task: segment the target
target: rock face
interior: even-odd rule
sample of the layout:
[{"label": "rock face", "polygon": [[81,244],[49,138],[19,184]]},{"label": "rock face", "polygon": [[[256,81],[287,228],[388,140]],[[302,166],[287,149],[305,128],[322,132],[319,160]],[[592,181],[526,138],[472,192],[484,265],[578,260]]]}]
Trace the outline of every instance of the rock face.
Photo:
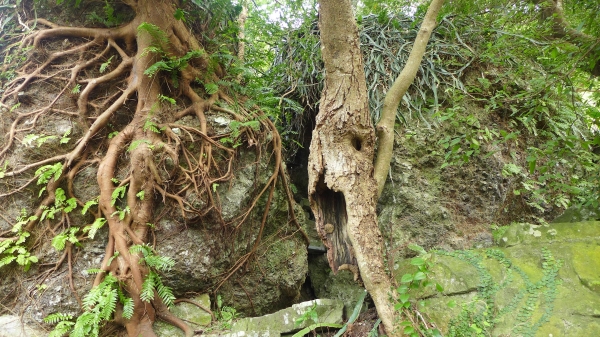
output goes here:
[{"label": "rock face", "polygon": [[[536,336],[540,337],[579,336],[600,336],[600,222],[581,222],[552,224],[547,226],[536,226],[528,224],[514,224],[498,235],[498,247],[470,251],[438,252],[434,254],[433,279],[444,287],[443,297],[436,294],[433,290],[428,290],[420,294],[426,304],[419,309],[430,317],[446,336],[468,336],[480,329],[485,335],[498,336]],[[398,270],[397,279],[410,270],[408,261],[404,261]],[[457,304],[451,308],[448,303]]]},{"label": "rock face", "polygon": [[[406,248],[408,244],[415,243],[427,249],[438,248],[449,250],[487,247],[492,244],[491,225],[496,224],[505,225],[514,222],[537,222],[541,218],[549,222],[564,210],[549,202],[536,208],[527,205],[530,198],[517,191],[521,186],[520,179],[503,173],[505,167],[514,163],[527,168],[527,146],[535,146],[536,138],[523,132],[519,139],[520,146],[508,150],[505,146],[482,141],[479,154],[473,154],[467,159],[444,159],[448,152],[441,144],[448,144],[448,140],[465,135],[471,127],[463,123],[438,123],[434,117],[421,120],[408,120],[406,127],[398,127],[389,176],[378,204],[379,224],[386,241],[388,252],[394,256],[410,256],[411,252]],[[501,123],[495,114],[485,112],[481,107],[469,102],[461,102],[460,107],[465,110],[464,114],[477,119],[477,130],[500,128]],[[594,218],[580,218],[574,221],[594,220]]]},{"label": "rock face", "polygon": [[[269,156],[263,155],[259,161],[254,148],[241,148],[235,162],[234,176],[230,182],[213,186],[219,198],[222,220],[211,217],[182,217],[176,205],[157,202],[155,214],[160,215],[154,230],[157,254],[175,259],[176,265],[171,271],[160,276],[177,297],[188,297],[203,292],[215,290],[222,298],[225,305],[235,308],[240,313],[248,316],[268,314],[300,301],[300,290],[307,273],[307,256],[306,245],[296,226],[289,221],[288,205],[281,184],[277,185],[260,242],[249,262],[235,272],[232,268],[252,250],[259,235],[262,213],[266,208],[266,194],[259,198],[254,209],[243,224],[236,228],[237,220],[243,217],[246,208],[266,183],[273,171]],[[64,252],[57,252],[50,244],[51,237],[40,242],[34,253],[40,261],[34,264],[25,274],[19,265],[0,268],[0,313],[21,312],[23,322],[42,323],[43,318],[52,313],[60,312],[76,316],[81,312],[78,300],[83,298],[91,287],[95,275],[89,274],[85,270],[99,267],[105,252],[108,231],[102,227],[93,240],[84,240],[81,247],[73,247],[72,272],[74,295],[69,282],[69,266],[65,260],[55,271],[51,270]],[[6,219],[16,220],[22,207],[30,214],[37,197],[37,189],[33,188],[0,200],[0,209],[8,210],[0,220],[0,231],[10,230],[11,224]],[[98,194],[96,181],[97,167],[90,166],[83,169],[74,179],[76,197],[85,201],[94,199]],[[229,120],[217,115],[208,118],[217,133],[227,133]],[[72,222],[83,226],[94,220],[88,215],[82,216],[78,207],[72,214]],[[187,202],[201,209],[203,198],[190,193],[185,196]],[[55,135],[62,126],[58,121],[46,123],[46,128],[52,127]],[[182,120],[177,123],[185,125],[193,122]],[[18,161],[19,152],[10,158]]]}]

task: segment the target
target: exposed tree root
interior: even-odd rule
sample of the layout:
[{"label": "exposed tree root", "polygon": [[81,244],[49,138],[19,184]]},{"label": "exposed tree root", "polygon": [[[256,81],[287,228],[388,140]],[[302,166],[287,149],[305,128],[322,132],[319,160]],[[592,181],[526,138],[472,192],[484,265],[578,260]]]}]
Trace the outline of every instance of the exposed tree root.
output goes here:
[{"label": "exposed tree root", "polygon": [[[75,198],[74,180],[83,167],[97,166],[97,182],[100,189],[95,219],[104,219],[109,230],[104,257],[92,286],[98,286],[110,275],[117,278],[121,290],[133,300],[133,315],[124,317],[123,305],[119,304],[114,316],[115,322],[123,325],[130,336],[155,336],[151,326],[158,317],[183,330],[187,336],[193,336],[193,330],[183,321],[173,316],[168,310],[167,303],[156,291],[153,299],[142,298],[144,283],[154,271],[141,252],[132,249],[134,245],[144,246],[150,241],[150,228],[158,220],[153,211],[158,201],[177,204],[183,217],[213,215],[232,231],[241,229],[267,191],[266,204],[254,244],[215,285],[216,290],[252,258],[259,247],[277,182],[280,176],[289,207],[290,218],[308,244],[308,238],[298,223],[293,212],[293,201],[286,179],[281,156],[282,144],[274,124],[256,107],[251,111],[239,106],[224,87],[209,94],[197,79],[217,82],[225,76],[225,70],[219,65],[212,64],[209,71],[207,53],[182,22],[174,19],[174,7],[170,1],[126,1],[137,14],[132,21],[119,27],[102,29],[64,27],[43,19],[37,19],[37,29],[23,38],[22,47],[32,47],[29,59],[17,72],[18,76],[7,84],[0,100],[0,104],[7,109],[18,101],[18,94],[43,83],[60,84],[58,92],[48,104],[40,109],[22,112],[17,108],[4,145],[0,150],[0,164],[8,160],[26,132],[34,131],[38,121],[53,112],[75,118],[81,134],[67,153],[32,161],[18,166],[10,161],[2,177],[13,178],[29,174],[26,184],[2,193],[0,197],[21,192],[35,182],[45,188],[44,195],[34,214],[23,227],[23,231],[32,232],[41,240],[44,235],[33,231],[48,209],[61,203],[56,193],[65,191],[81,207],[88,201]],[[260,158],[267,134],[272,136],[269,144],[274,162],[271,176],[241,216],[227,224],[220,216],[218,196],[213,188],[214,184],[232,179],[236,149],[225,146],[219,139],[227,135],[214,136],[208,132],[206,114],[210,110],[228,113],[236,121],[259,120],[260,128],[242,128],[239,138],[255,148]],[[197,52],[185,65],[170,72],[148,72],[148,68],[160,60],[182,58],[189,52]],[[69,242],[59,261],[45,275],[55,272],[65,260],[68,264],[69,285],[81,307],[85,305],[76,293],[73,278],[73,245]],[[204,199],[206,205],[199,210],[185,200],[185,192],[191,189]],[[62,163],[58,171],[40,183],[39,170],[32,177],[30,171]],[[49,52],[47,47],[59,39],[71,41],[69,48]],[[62,205],[63,215],[55,230],[67,230],[72,224]],[[109,124],[117,124],[116,120],[127,120],[117,133],[107,137]],[[193,116],[199,123],[198,128],[176,122],[185,116]],[[174,112],[164,101],[165,97],[175,100],[182,109]],[[196,143],[200,149],[192,151],[184,145]],[[89,238],[79,232],[77,240],[81,242]],[[181,299],[199,306],[215,317],[211,311],[190,300]],[[71,107],[64,102],[70,97],[74,101]],[[134,111],[129,111],[132,101],[137,102]],[[235,113],[226,106],[237,106]],[[175,127],[181,131],[181,135],[174,132]]]}]

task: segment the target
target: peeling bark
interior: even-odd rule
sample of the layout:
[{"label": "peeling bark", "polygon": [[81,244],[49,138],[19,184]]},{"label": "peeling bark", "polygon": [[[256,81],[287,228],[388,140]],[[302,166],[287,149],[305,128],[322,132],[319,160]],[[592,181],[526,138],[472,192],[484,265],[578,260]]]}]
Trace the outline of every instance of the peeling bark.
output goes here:
[{"label": "peeling bark", "polygon": [[382,237],[377,224],[376,210],[377,186],[373,174],[373,163],[375,136],[370,117],[367,92],[358,33],[350,0],[339,1],[321,0],[320,5],[320,26],[322,45],[322,53],[326,71],[325,84],[310,147],[309,164],[309,199],[314,213],[318,232],[328,248],[328,258],[333,271],[337,272],[342,266],[357,264],[366,288],[375,302],[380,317],[388,333],[393,336],[394,310],[390,300],[391,281],[385,270],[383,260],[384,250]]}]

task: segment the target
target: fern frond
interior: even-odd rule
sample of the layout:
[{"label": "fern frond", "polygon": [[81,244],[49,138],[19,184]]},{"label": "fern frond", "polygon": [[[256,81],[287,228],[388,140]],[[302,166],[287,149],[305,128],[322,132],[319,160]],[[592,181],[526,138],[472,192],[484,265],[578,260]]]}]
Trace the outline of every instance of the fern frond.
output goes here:
[{"label": "fern frond", "polygon": [[157,274],[155,279],[157,292],[159,296],[163,302],[167,307],[171,307],[174,303],[175,297],[173,293],[171,288],[166,286],[162,283],[162,281],[158,275]]},{"label": "fern frond", "polygon": [[123,306],[123,317],[127,319],[129,319],[133,316],[134,310],[134,303],[132,298],[126,298],[124,302],[122,302]]},{"label": "fern frond", "polygon": [[66,243],[68,237],[66,233],[62,233],[60,234],[59,234],[53,238],[51,243],[54,248],[58,251],[62,251],[65,247]]},{"label": "fern frond", "polygon": [[17,258],[14,256],[7,256],[1,260],[0,261],[0,267],[4,266],[9,264]]},{"label": "fern frond", "polygon": [[49,334],[48,337],[61,337],[71,330],[71,329],[75,324],[74,322],[68,321],[60,321],[55,327]]},{"label": "fern frond", "polygon": [[43,319],[44,323],[51,324],[55,324],[62,321],[67,321],[73,318],[73,315],[61,313],[59,312],[57,313],[51,314],[47,316]]},{"label": "fern frond", "polygon": [[157,47],[161,47],[163,49],[168,45],[169,41],[167,34],[163,31],[157,26],[153,24],[146,22],[142,22],[137,28],[138,32],[146,32],[152,37],[153,41],[153,46]]},{"label": "fern frond", "polygon": [[74,325],[73,330],[69,336],[72,337],[84,337],[92,335],[93,336],[97,336],[98,334],[93,335],[94,325],[98,326],[97,325],[96,315],[90,311],[86,311],[80,315]]},{"label": "fern frond", "polygon": [[117,294],[117,290],[113,288],[114,289],[106,288],[104,294],[104,295],[101,299],[101,301],[98,306],[100,309],[99,318],[102,320],[108,320],[112,319],[112,316],[115,311],[118,296]]},{"label": "fern frond", "polygon": [[154,268],[157,270],[164,271],[168,271],[172,269],[172,268],[175,264],[175,260],[169,257],[160,256],[154,255],[147,255],[144,260],[149,267]]},{"label": "fern frond", "polygon": [[156,284],[155,283],[155,278],[156,274],[154,272],[150,271],[150,272],[146,277],[144,281],[142,286],[142,290],[140,294],[140,299],[141,297],[142,301],[149,302],[154,299],[154,293]]},{"label": "fern frond", "polygon": [[135,254],[142,253],[144,257],[152,255],[154,255],[152,248],[147,245],[134,245],[129,248],[130,253]]}]

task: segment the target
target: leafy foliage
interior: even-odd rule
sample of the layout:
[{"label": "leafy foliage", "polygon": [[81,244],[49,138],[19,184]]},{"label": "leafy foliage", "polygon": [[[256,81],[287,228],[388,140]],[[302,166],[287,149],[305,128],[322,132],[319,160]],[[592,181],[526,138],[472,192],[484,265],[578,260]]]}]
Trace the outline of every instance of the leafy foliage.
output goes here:
[{"label": "leafy foliage", "polygon": [[135,245],[130,248],[130,252],[133,254],[142,254],[143,257],[140,259],[140,263],[144,263],[151,269],[144,279],[140,296],[141,300],[148,302],[154,299],[155,292],[158,294],[163,303],[169,307],[173,305],[175,298],[170,288],[164,285],[157,271],[169,271],[174,266],[175,262],[172,258],[156,255],[152,248],[146,245]]},{"label": "leafy foliage", "polygon": [[73,244],[78,244],[79,242],[75,234],[79,231],[79,227],[72,227],[67,230],[62,233],[61,233],[54,237],[52,241],[52,245],[56,250],[60,251],[64,249],[67,241]]},{"label": "leafy foliage", "polygon": [[[554,258],[549,250],[542,247],[541,251],[543,276],[539,281],[533,282],[527,274],[508,259],[503,252],[497,249],[487,249],[483,254],[472,251],[436,252],[437,254],[452,256],[468,263],[474,267],[479,275],[480,285],[477,296],[473,299],[461,304],[461,310],[458,316],[451,320],[447,336],[478,337],[488,336],[497,322],[502,321],[504,316],[515,311],[518,323],[511,329],[514,334],[524,336],[534,336],[543,323],[548,322],[551,317],[559,283],[558,274],[562,263]],[[501,290],[516,284],[525,284],[515,296],[498,311],[495,310],[495,295]],[[503,269],[504,281],[500,283],[496,282],[483,263],[484,259],[496,260]],[[544,308],[542,316],[534,315],[534,311],[538,307]],[[451,302],[449,306],[454,307],[457,303]],[[515,280],[516,276],[521,280]]]},{"label": "leafy foliage", "polygon": [[118,300],[123,306],[123,316],[130,319],[133,312],[133,303],[132,299],[124,295],[117,278],[111,275],[106,275],[101,283],[97,286],[91,289],[89,293],[82,299],[84,312],[77,318],[75,322],[71,322],[72,316],[59,313],[51,314],[45,318],[45,322],[50,323],[59,322],[51,333],[51,336],[61,336],[68,332],[70,337],[98,336],[103,325],[107,321],[112,319]]},{"label": "leafy foliage", "polygon": [[[425,251],[425,249],[415,244],[410,244],[408,248],[418,253],[418,256],[411,259],[409,263],[417,269],[414,273],[407,273],[402,276],[400,281],[401,285],[396,289],[398,301],[394,304],[394,309],[402,312],[402,320],[399,325],[405,335],[413,337],[426,336],[441,337],[441,332],[437,329],[429,327],[425,324],[416,324],[412,322],[419,322],[419,320],[413,320],[410,316],[414,314],[415,308],[415,301],[414,296],[415,292],[423,289],[432,286],[433,282],[428,278],[433,265],[432,258],[432,254]],[[440,284],[436,283],[434,288],[441,293],[444,289]]]},{"label": "leafy foliage", "polygon": [[30,235],[30,233],[23,230],[23,226],[32,221],[36,221],[38,218],[34,215],[28,217],[26,209],[22,209],[16,223],[13,226],[11,230],[15,235],[11,238],[7,238],[0,241],[0,268],[15,262],[23,267],[24,271],[28,271],[30,268],[32,263],[37,263],[38,259],[36,256],[32,255],[25,244],[27,239]]}]

